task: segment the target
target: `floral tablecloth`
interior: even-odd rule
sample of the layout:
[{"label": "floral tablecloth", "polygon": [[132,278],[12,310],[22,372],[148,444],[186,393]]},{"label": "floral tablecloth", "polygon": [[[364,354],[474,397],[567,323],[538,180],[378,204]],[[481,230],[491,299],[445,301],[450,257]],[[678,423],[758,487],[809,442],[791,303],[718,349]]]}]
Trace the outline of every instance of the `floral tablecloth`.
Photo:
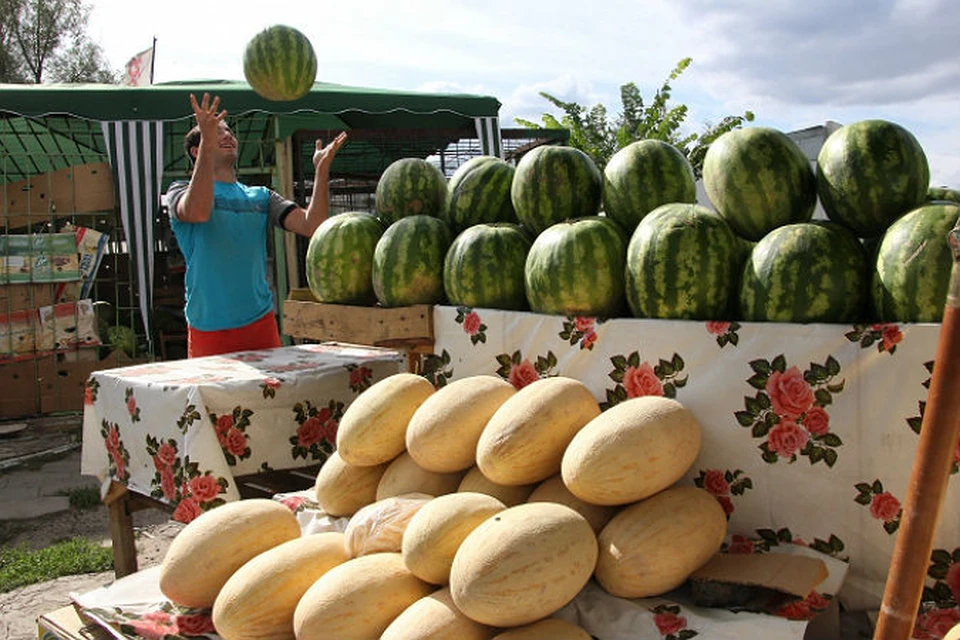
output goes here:
[{"label": "floral tablecloth", "polygon": [[[434,311],[435,349],[425,364],[425,373],[438,385],[472,375],[499,375],[520,387],[541,376],[562,375],[584,381],[604,408],[640,394],[674,396],[694,413],[704,429],[702,451],[684,481],[713,492],[728,514],[731,545],[741,552],[763,552],[787,545],[803,545],[850,563],[840,600],[851,610],[874,610],[879,607],[901,516],[901,501],[908,485],[941,325],[854,325],[742,323],[563,317],[438,305]],[[928,563],[928,579],[916,637],[939,637],[931,632],[960,621],[960,446],[959,442],[931,558],[917,560]]]},{"label": "floral tablecloth", "polygon": [[240,497],[233,477],[266,471],[290,469],[322,463],[333,449],[340,417],[356,396],[378,380],[405,370],[405,355],[393,350],[330,343],[234,353],[194,359],[152,363],[94,372],[87,381],[84,410],[81,473],[121,483],[133,492],[150,496],[174,507],[174,519],[187,523],[204,511]]}]

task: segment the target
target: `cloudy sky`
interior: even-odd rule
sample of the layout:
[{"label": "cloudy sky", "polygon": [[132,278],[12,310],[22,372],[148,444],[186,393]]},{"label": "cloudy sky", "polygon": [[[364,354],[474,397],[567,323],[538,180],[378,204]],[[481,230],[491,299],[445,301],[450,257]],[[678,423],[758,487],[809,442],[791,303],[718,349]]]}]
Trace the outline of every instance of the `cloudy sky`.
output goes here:
[{"label": "cloudy sky", "polygon": [[319,56],[319,81],[395,89],[476,93],[495,96],[501,101],[501,126],[514,126],[515,116],[537,121],[552,106],[538,94],[542,91],[585,106],[604,104],[612,115],[620,111],[619,86],[635,82],[645,98],[650,98],[680,59],[691,56],[693,63],[673,85],[673,102],[689,105],[688,123],[692,132],[727,115],[753,111],[758,125],[793,131],[833,121],[845,124],[870,117],[896,121],[915,134],[929,157],[933,183],[960,188],[960,3],[955,0],[675,0],[484,0],[356,0],[336,3],[296,0],[220,3],[178,0],[150,3],[121,0],[87,0],[92,7],[89,34],[103,47],[111,66],[118,68],[157,38],[155,82],[194,79],[243,79],[242,60],[245,43],[264,27],[277,23],[290,24],[307,34]]}]

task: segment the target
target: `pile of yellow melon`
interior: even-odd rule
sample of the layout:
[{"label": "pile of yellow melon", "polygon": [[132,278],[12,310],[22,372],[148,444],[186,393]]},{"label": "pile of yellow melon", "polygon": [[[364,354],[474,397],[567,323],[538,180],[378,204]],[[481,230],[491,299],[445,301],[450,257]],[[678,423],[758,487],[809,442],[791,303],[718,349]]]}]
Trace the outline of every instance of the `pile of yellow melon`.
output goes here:
[{"label": "pile of yellow melon", "polygon": [[331,516],[350,517],[345,531],[302,535],[294,514],[278,502],[262,499],[228,503],[193,520],[174,540],[161,566],[160,589],[171,601],[192,607],[212,607],[215,628],[225,640],[473,639],[591,638],[585,630],[552,615],[572,600],[591,578],[612,595],[629,598],[659,595],[677,587],[718,552],[727,532],[725,512],[713,496],[696,487],[677,485],[699,454],[702,430],[693,415],[677,401],[660,397],[632,398],[603,412],[584,383],[565,377],[543,378],[519,390],[494,376],[469,376],[437,390],[423,377],[400,372],[373,385],[348,407],[339,426],[336,452],[319,471],[314,488],[319,505]]}]

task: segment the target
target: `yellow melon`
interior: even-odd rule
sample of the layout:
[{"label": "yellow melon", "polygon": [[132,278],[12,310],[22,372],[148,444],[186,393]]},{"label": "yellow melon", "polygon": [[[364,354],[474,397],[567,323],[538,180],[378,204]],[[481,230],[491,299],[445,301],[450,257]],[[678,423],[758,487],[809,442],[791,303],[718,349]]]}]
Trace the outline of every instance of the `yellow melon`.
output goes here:
[{"label": "yellow melon", "polygon": [[552,502],[566,505],[581,514],[590,524],[596,534],[600,531],[619,510],[615,507],[591,504],[571,493],[564,484],[559,474],[549,478],[538,485],[529,496],[527,502]]},{"label": "yellow melon", "polygon": [[949,630],[945,636],[944,635],[944,640],[960,640],[960,624],[957,624]]},{"label": "yellow melon", "polygon": [[284,504],[268,499],[249,499],[224,504],[202,514],[185,526],[173,540],[167,550],[159,570],[159,589],[171,601],[188,607],[205,608],[212,606],[220,590],[234,572],[257,555],[282,543],[300,536],[300,527],[294,514]]},{"label": "yellow melon", "polygon": [[293,623],[296,640],[367,640],[379,638],[392,621],[413,603],[433,592],[437,588],[420,580],[407,570],[399,553],[379,553],[351,559],[331,569],[322,576],[306,591],[295,609]]},{"label": "yellow melon", "polygon": [[609,409],[589,423],[573,437],[563,456],[561,471],[564,483],[573,494],[588,502],[606,505],[621,505],[639,501],[672,485],[686,473],[698,455],[701,443],[701,427],[692,413],[676,400],[655,396],[644,396],[627,400]]},{"label": "yellow melon", "polygon": [[543,640],[547,639],[554,640],[591,640],[592,636],[581,627],[575,624],[559,618],[547,618],[530,624],[506,630],[494,636],[493,640]]},{"label": "yellow melon", "polygon": [[339,532],[325,532],[300,537],[283,543],[256,556],[239,568],[224,584],[213,605],[212,618],[218,635],[227,640],[291,640],[293,636],[293,617],[296,606],[309,587],[327,571],[349,559],[344,546],[344,535]]},{"label": "yellow melon", "polygon": [[361,508],[376,501],[377,487],[383,474],[387,467],[386,463],[369,466],[357,466],[346,463],[336,450],[326,460],[317,475],[314,488],[316,499],[322,510],[330,516],[338,517],[351,515]]},{"label": "yellow melon", "polygon": [[360,466],[376,465],[392,460],[405,450],[405,434],[408,423],[415,410],[436,390],[426,378],[410,373],[397,373],[375,383],[359,395],[346,409],[338,427],[336,442],[336,448],[345,462]]},{"label": "yellow melon", "polygon": [[599,554],[595,575],[600,586],[612,595],[628,598],[656,596],[676,588],[718,552],[726,535],[727,523],[725,512],[714,496],[699,488],[688,485],[669,488],[644,500],[624,508],[604,527],[599,536]]},{"label": "yellow melon", "polygon": [[446,588],[435,592],[415,602],[394,619],[381,636],[379,640],[489,640],[496,630],[472,620],[459,611],[453,602],[450,589]]},{"label": "yellow melon", "polygon": [[475,492],[487,494],[501,501],[505,506],[509,507],[524,503],[535,488],[537,484],[517,485],[512,486],[497,484],[485,477],[478,467],[472,467],[465,474],[458,487],[457,492]]},{"label": "yellow melon", "polygon": [[384,471],[376,489],[376,499],[380,500],[393,496],[416,492],[437,496],[455,492],[464,476],[464,472],[439,473],[427,470],[419,466],[408,452],[403,452],[392,461]]},{"label": "yellow melon", "polygon": [[392,497],[377,501],[362,508],[350,518],[344,532],[344,541],[346,552],[352,557],[382,552],[400,552],[403,534],[411,519],[417,511],[429,502],[433,497],[425,494],[415,493]]},{"label": "yellow melon", "polygon": [[477,444],[476,463],[484,475],[494,482],[507,485],[519,485],[536,483],[560,472],[561,461],[565,450],[577,431],[600,413],[599,405],[589,389],[582,383],[573,379],[560,376],[540,379],[521,389],[504,402],[488,421]]},{"label": "yellow melon", "polygon": [[406,433],[406,448],[418,465],[430,471],[446,473],[465,470],[475,464],[475,455],[477,443],[486,424],[493,414],[516,390],[510,383],[498,377],[487,375],[477,375],[455,381],[439,389],[422,404],[411,417]]},{"label": "yellow melon", "polygon": [[403,534],[401,552],[406,566],[421,579],[434,584],[445,585],[449,580],[450,569],[455,553],[466,536],[490,516],[504,510],[506,506],[494,497],[480,493],[465,492],[449,494],[435,498],[418,510],[411,519]]},{"label": "yellow melon", "polygon": [[477,622],[497,627],[517,626],[530,623],[552,614],[572,600],[588,581],[595,568],[597,556],[597,540],[589,524],[580,514],[566,506],[553,503],[528,503],[509,508],[485,520],[464,539],[454,558],[450,574],[450,588],[455,605],[466,615]]}]

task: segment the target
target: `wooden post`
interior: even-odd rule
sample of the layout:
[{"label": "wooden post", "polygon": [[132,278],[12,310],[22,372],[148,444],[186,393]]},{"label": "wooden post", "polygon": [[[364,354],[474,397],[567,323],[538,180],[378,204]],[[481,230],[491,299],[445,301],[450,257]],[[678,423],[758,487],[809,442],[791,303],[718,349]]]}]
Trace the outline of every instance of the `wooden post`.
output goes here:
[{"label": "wooden post", "polygon": [[874,640],[907,640],[912,636],[928,567],[942,503],[949,479],[949,473],[960,436],[960,222],[950,235],[950,243],[953,250],[954,263],[919,442],[904,503],[902,516],[875,633]]},{"label": "wooden post", "polygon": [[130,495],[125,486],[113,482],[104,501],[108,508],[109,523],[112,543],[115,577],[120,578],[135,573],[138,569],[135,541],[133,533],[133,521],[129,505],[129,499]]}]

